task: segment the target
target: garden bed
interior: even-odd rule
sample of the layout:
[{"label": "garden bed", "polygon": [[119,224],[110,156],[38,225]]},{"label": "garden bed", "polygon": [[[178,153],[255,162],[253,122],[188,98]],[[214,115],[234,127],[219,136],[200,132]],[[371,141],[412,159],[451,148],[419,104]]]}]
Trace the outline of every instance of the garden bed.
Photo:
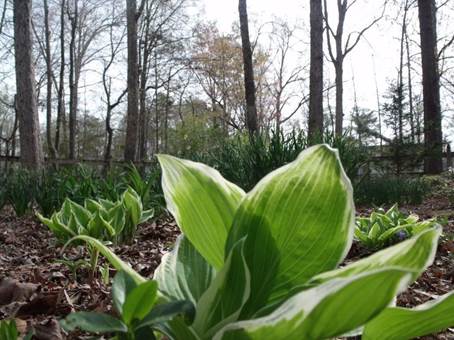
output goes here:
[{"label": "garden bed", "polygon": [[[19,329],[24,330],[33,325],[37,334],[37,339],[50,340],[65,339],[83,339],[84,335],[75,333],[65,337],[59,329],[56,321],[74,310],[90,310],[112,312],[109,287],[102,282],[101,275],[90,281],[88,268],[71,269],[68,265],[57,261],[62,260],[61,248],[48,230],[33,217],[16,218],[11,210],[5,208],[0,215],[0,319],[15,315]],[[445,217],[444,235],[439,245],[435,262],[407,291],[399,296],[398,305],[408,307],[415,306],[454,289],[454,211],[444,197],[432,197],[419,206],[412,206],[403,207],[425,218],[440,216]],[[160,261],[161,256],[170,249],[178,234],[178,229],[172,218],[166,217],[156,222],[144,224],[140,227],[138,236],[133,244],[114,248],[115,252],[123,259],[127,261],[143,276],[150,277]],[[82,247],[67,250],[63,255],[73,262],[84,258]],[[354,244],[346,262],[368,255],[368,251]],[[454,339],[454,330],[449,330],[444,333],[424,339]],[[367,213],[369,209],[359,209],[360,213]],[[105,262],[101,261],[100,266],[104,266]]]}]

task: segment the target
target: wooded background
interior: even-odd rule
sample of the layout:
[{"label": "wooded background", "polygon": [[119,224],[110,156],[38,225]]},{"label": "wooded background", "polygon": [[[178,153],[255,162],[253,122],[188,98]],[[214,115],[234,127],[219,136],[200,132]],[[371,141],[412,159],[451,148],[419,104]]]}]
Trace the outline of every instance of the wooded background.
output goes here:
[{"label": "wooded background", "polygon": [[[245,132],[250,138],[273,131],[303,130],[314,142],[323,134],[347,135],[366,146],[391,146],[397,150],[416,145],[424,145],[425,173],[439,173],[442,169],[442,157],[450,137],[442,133],[442,118],[447,126],[454,120],[450,105],[454,89],[453,77],[454,33],[446,22],[454,11],[454,1],[416,0],[397,1],[385,0],[373,2],[379,9],[363,26],[350,29],[357,19],[349,13],[368,4],[367,0],[319,0],[301,1],[301,23],[295,25],[283,17],[262,24],[248,15],[247,0],[238,0],[238,20],[229,32],[220,31],[215,23],[193,15],[201,4],[191,0],[34,0],[4,0],[0,10],[1,75],[0,98],[0,154],[7,157],[20,156],[23,164],[38,168],[44,158],[76,160],[86,159],[145,161],[160,152],[184,155],[206,149],[230,136]],[[377,79],[370,79],[368,86],[376,87],[376,96],[369,107],[359,107],[356,98],[356,86],[354,78],[354,106],[345,107],[345,63],[372,30],[384,21],[397,25],[399,33],[400,48],[396,74],[385,91],[378,90]]]}]

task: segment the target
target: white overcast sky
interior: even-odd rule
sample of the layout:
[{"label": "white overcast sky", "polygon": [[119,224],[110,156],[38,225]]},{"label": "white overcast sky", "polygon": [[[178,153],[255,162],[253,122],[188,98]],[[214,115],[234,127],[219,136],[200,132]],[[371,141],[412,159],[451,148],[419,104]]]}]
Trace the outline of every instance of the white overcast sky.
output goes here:
[{"label": "white overcast sky", "polygon": [[[396,8],[387,7],[385,19],[368,31],[365,37],[347,58],[344,65],[345,97],[345,112],[349,111],[353,103],[353,76],[355,80],[358,104],[362,107],[374,110],[377,106],[375,79],[374,72],[376,75],[380,97],[384,94],[391,79],[396,79],[399,60],[400,45],[399,40],[400,29],[395,20],[398,14]],[[308,28],[309,16],[309,0],[248,0],[248,8],[252,35],[261,24],[277,17],[300,26]],[[226,32],[230,31],[233,23],[238,21],[238,14],[237,10],[238,0],[200,0],[206,19],[216,21],[220,29]],[[383,1],[371,0],[362,0],[357,2],[348,15],[346,22],[346,32],[358,31],[368,24],[372,19],[380,14]],[[335,0],[328,0],[328,6],[333,6],[331,10],[332,17],[336,18]],[[325,68],[333,79],[333,66],[326,61]],[[308,33],[302,33],[303,43],[309,43]],[[454,142],[454,133],[445,129],[449,139]],[[444,116],[452,118],[454,112],[448,111]],[[303,44],[301,49],[307,49],[306,56],[308,56],[308,45]],[[413,74],[413,82],[418,81],[418,74]],[[413,54],[417,52],[417,45],[413,43]],[[443,17],[442,23],[452,21]],[[418,42],[417,35],[413,35],[416,43]],[[416,20],[416,10],[412,15]],[[417,26],[411,28],[416,32]],[[305,59],[302,63],[309,63]]]}]

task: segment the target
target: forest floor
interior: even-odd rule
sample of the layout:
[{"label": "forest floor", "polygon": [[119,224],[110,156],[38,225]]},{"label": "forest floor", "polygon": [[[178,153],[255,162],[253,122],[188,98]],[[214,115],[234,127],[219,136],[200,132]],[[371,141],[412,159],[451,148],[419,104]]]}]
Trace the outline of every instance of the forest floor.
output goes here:
[{"label": "forest floor", "polygon": [[[102,282],[100,277],[90,281],[87,268],[80,268],[74,272],[65,264],[57,261],[62,260],[61,248],[48,230],[33,217],[16,218],[10,209],[6,208],[0,214],[0,319],[14,317],[19,328],[23,333],[32,327],[36,331],[34,339],[43,340],[78,339],[89,339],[80,333],[65,334],[59,329],[57,321],[72,311],[91,310],[102,312],[112,312],[112,308],[109,287]],[[444,197],[435,197],[428,198],[422,205],[400,207],[404,210],[418,214],[422,218],[429,218],[442,215],[447,220],[434,264],[405,292],[398,296],[398,306],[413,307],[454,289],[454,209]],[[122,259],[127,261],[143,276],[150,277],[159,263],[161,256],[169,250],[179,233],[177,226],[171,218],[167,217],[152,223],[142,225],[139,230],[139,235],[133,244],[113,248]],[[346,262],[369,255],[366,250],[354,243]],[[84,258],[85,254],[80,248],[67,249],[64,256],[73,261]],[[424,339],[454,339],[454,328]],[[371,209],[359,208],[359,213],[364,214]],[[101,260],[100,266],[105,263]]]}]

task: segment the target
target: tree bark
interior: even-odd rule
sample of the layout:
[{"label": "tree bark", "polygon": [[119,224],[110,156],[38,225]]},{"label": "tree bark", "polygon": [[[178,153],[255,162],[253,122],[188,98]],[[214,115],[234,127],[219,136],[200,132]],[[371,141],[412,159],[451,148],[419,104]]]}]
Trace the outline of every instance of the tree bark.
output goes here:
[{"label": "tree bark", "polygon": [[52,139],[52,91],[53,83],[52,85],[53,78],[52,63],[52,59],[50,41],[50,34],[51,36],[49,25],[49,12],[48,1],[44,0],[44,14],[45,36],[45,49],[47,86],[46,107],[46,134],[47,144],[49,155],[54,160],[56,156],[56,151],[53,144]]},{"label": "tree bark", "polygon": [[77,124],[78,96],[78,85],[76,59],[76,33],[78,18],[78,4],[77,0],[74,0],[74,12],[70,18],[71,24],[70,58],[69,83],[70,92],[69,115],[69,158],[73,160],[76,159],[76,146]]},{"label": "tree bark", "polygon": [[418,0],[421,45],[422,61],[423,85],[424,107],[424,126],[425,156],[424,169],[426,174],[437,174],[442,172],[442,131],[441,116],[440,93],[440,84],[438,64],[436,17],[436,5],[435,0]]},{"label": "tree bark", "polygon": [[21,161],[25,166],[36,169],[42,167],[43,157],[40,146],[39,129],[39,125],[35,84],[35,76],[32,52],[33,48],[32,35],[32,0],[14,0],[14,37],[17,96],[17,105],[19,121],[21,156]]},{"label": "tree bark", "polygon": [[247,8],[246,0],[239,0],[239,10],[240,26],[242,45],[244,72],[245,95],[246,99],[246,126],[251,137],[258,134],[258,124],[256,102],[256,92],[254,79],[253,60],[253,55],[250,41],[249,32]]},{"label": "tree bark", "polygon": [[126,136],[124,154],[124,160],[132,162],[136,161],[136,157],[138,142],[138,84],[138,78],[137,25],[137,9],[136,0],[126,0],[127,10],[127,26],[128,72],[127,82],[128,88],[128,101],[127,124]]},{"label": "tree bark", "polygon": [[310,7],[310,33],[311,39],[310,84],[309,117],[308,135],[310,140],[312,140],[323,135],[323,21],[322,0],[311,0]]},{"label": "tree bark", "polygon": [[55,149],[57,153],[60,151],[60,141],[61,131],[67,127],[62,124],[65,120],[64,84],[65,66],[65,4],[65,0],[62,0],[60,10],[60,67],[59,76],[58,93],[57,116],[55,138]]},{"label": "tree bark", "polygon": [[336,136],[342,136],[343,132],[343,120],[344,116],[343,109],[343,60],[335,65],[335,79],[336,97],[335,120],[336,124],[335,125],[335,132]]}]

